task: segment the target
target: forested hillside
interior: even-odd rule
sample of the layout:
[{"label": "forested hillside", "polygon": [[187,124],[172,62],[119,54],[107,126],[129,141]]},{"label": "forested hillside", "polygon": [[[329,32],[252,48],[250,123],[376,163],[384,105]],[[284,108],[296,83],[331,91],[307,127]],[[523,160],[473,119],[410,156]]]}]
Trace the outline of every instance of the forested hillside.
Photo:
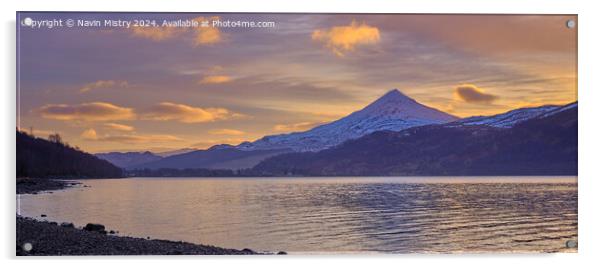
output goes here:
[{"label": "forested hillside", "polygon": [[40,178],[55,177],[78,178],[108,178],[123,177],[122,169],[115,166],[107,161],[103,160],[65,144],[58,135],[51,135],[48,140],[34,137],[17,130],[16,135],[16,169],[17,177],[33,177]]}]

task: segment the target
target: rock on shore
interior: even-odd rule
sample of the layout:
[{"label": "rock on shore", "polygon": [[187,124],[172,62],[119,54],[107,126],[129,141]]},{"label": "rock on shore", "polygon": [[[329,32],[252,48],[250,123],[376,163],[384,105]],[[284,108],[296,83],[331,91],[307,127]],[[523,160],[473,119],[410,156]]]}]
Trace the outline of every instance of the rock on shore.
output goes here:
[{"label": "rock on shore", "polygon": [[172,241],[126,237],[107,235],[100,232],[87,231],[75,228],[70,225],[59,225],[55,223],[43,222],[28,218],[17,216],[16,227],[16,243],[17,247],[16,252],[17,256],[28,255],[235,255],[258,254],[248,249],[241,250],[220,248],[212,246],[200,245],[184,242],[176,242]]},{"label": "rock on shore", "polygon": [[17,194],[36,194],[41,191],[47,191],[58,190],[66,188],[80,183],[75,182],[71,182],[62,180],[58,180],[41,178],[16,178],[16,186]]}]

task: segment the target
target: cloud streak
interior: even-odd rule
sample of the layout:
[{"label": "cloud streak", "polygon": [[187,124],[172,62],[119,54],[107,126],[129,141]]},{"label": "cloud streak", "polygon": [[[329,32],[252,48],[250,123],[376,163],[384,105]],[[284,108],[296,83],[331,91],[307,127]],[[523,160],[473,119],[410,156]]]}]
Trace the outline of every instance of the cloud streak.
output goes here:
[{"label": "cloud streak", "polygon": [[216,135],[226,135],[235,136],[244,135],[245,133],[246,132],[234,129],[214,129],[209,131],[209,134]]},{"label": "cloud streak", "polygon": [[179,104],[168,102],[162,102],[152,107],[148,112],[144,114],[143,118],[148,120],[167,121],[176,121],[184,123],[195,123],[212,122],[216,121],[242,117],[243,115],[233,112],[225,108],[205,108],[189,106],[184,104]]},{"label": "cloud streak", "polygon": [[90,141],[111,142],[126,144],[152,143],[161,143],[182,141],[183,140],[175,136],[169,135],[153,135],[155,134],[147,135],[128,134],[120,135],[109,135],[99,136],[95,129],[90,128],[83,131],[80,136],[82,139]]},{"label": "cloud streak", "polygon": [[97,80],[99,81],[92,82],[85,85],[81,88],[79,90],[80,93],[85,93],[90,91],[94,89],[105,88],[111,88],[116,87],[121,88],[125,88],[129,87],[129,83],[126,81],[105,80],[104,80]]},{"label": "cloud streak", "polygon": [[231,79],[229,76],[223,75],[216,75],[214,76],[207,76],[202,78],[198,83],[201,84],[219,84],[226,83],[231,81]]},{"label": "cloud streak", "polygon": [[308,130],[319,125],[325,123],[323,122],[299,122],[301,123],[285,124],[278,124],[273,127],[274,131],[281,132],[288,132],[303,131]]},{"label": "cloud streak", "polygon": [[73,120],[78,121],[103,121],[126,120],[131,120],[136,117],[133,109],[119,106],[105,102],[93,102],[91,103],[85,103],[73,105],[61,104],[50,104],[42,106],[38,111],[43,118],[65,121],[69,121]]},{"label": "cloud streak", "polygon": [[113,123],[105,123],[104,126],[109,129],[114,130],[128,132],[133,131],[136,129],[133,127],[128,125]]}]

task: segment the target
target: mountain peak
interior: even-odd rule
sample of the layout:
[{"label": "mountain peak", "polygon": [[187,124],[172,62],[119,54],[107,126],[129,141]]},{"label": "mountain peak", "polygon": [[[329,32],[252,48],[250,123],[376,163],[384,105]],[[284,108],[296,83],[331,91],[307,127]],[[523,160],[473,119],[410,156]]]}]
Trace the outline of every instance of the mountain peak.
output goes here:
[{"label": "mountain peak", "polygon": [[397,89],[392,89],[375,101],[375,103],[378,102],[391,102],[389,101],[398,102],[404,102],[411,101],[415,102],[415,100],[409,97]]},{"label": "mountain peak", "polygon": [[[421,105],[397,89],[392,89],[386,93],[366,107],[368,110],[373,109],[379,110],[384,109],[398,108],[402,106],[410,106]],[[384,108],[388,106],[390,108]]]},{"label": "mountain peak", "polygon": [[399,89],[395,88],[390,90],[384,95],[383,96],[391,95],[395,96],[393,95],[401,95],[405,96],[406,95],[402,93]]}]

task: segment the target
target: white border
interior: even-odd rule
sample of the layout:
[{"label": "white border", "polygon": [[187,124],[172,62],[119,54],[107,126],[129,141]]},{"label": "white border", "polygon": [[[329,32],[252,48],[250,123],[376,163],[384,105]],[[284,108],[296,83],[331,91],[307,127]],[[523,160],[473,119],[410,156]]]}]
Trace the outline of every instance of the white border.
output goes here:
[{"label": "white border", "polygon": [[[199,265],[193,261],[204,261],[201,265],[235,267],[243,266],[280,267],[284,265],[291,267],[325,266],[352,267],[395,265],[429,267],[544,267],[587,267],[600,262],[601,241],[600,230],[600,208],[602,192],[602,174],[597,168],[600,158],[600,138],[602,108],[600,94],[602,87],[599,65],[602,45],[600,34],[602,12],[599,1],[507,0],[427,0],[401,1],[387,0],[357,1],[353,0],[251,1],[240,0],[198,1],[175,0],[165,1],[141,1],[107,0],[92,2],[57,0],[48,1],[24,0],[12,2],[2,1],[2,20],[2,63],[0,72],[4,86],[1,91],[2,109],[2,137],[0,146],[3,150],[0,157],[4,195],[1,220],[3,239],[0,249],[4,265],[17,265],[27,267],[80,267],[84,264],[89,267],[102,267],[135,261],[146,267],[161,267],[167,265]],[[400,13],[545,13],[579,14],[579,22],[579,205],[579,254],[511,255],[420,255],[368,256],[261,257],[209,257],[205,256],[179,257],[89,257],[17,259],[13,256],[15,252],[14,215],[15,138],[14,134],[16,110],[15,75],[15,14],[16,10],[23,11],[149,11],[212,12],[271,12]]]}]

